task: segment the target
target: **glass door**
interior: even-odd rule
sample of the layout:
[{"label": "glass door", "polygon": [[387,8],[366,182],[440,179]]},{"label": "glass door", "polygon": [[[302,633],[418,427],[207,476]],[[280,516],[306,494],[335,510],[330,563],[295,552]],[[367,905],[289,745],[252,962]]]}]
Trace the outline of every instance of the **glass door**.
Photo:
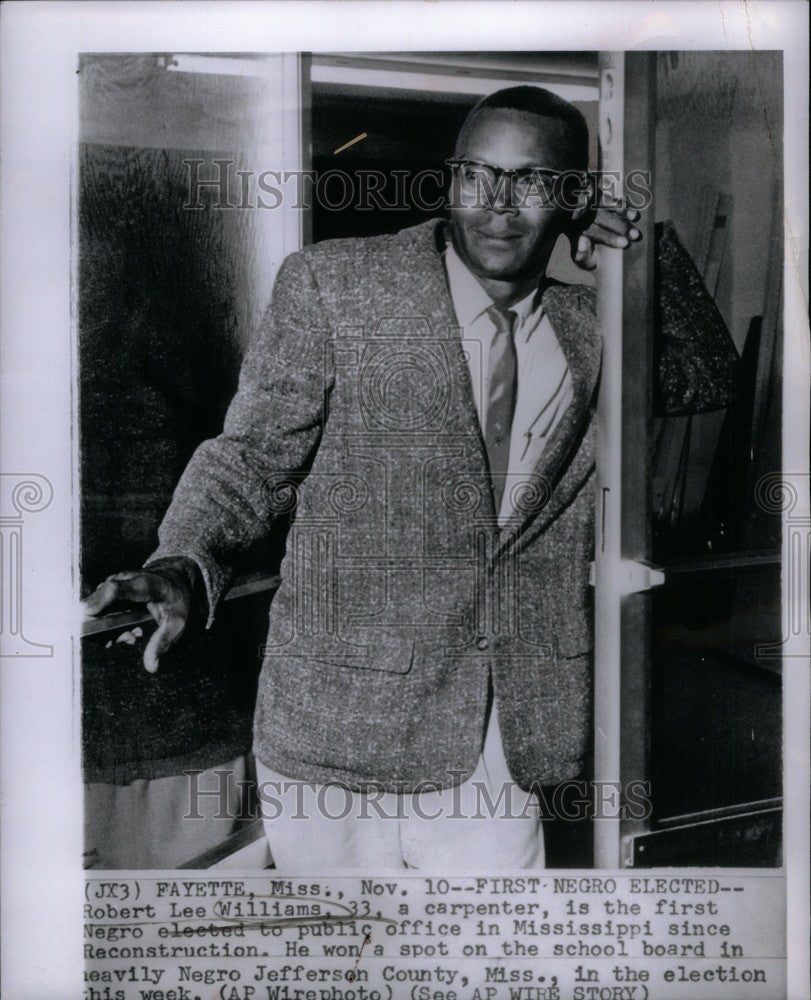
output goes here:
[{"label": "glass door", "polygon": [[620,784],[618,816],[596,823],[597,866],[745,865],[770,866],[781,864],[782,745],[781,604],[782,144],[781,64],[779,52],[608,53],[601,58],[601,166],[626,178],[633,171],[648,171],[650,198],[642,219],[643,243],[622,254],[608,250],[599,274],[604,360],[601,392],[597,548],[595,571],[597,617],[595,758],[597,779]]}]

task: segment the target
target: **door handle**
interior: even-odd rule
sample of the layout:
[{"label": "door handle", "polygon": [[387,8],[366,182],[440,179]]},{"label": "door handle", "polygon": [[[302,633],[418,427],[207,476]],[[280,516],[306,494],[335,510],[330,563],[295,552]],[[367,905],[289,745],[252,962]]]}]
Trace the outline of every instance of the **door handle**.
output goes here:
[{"label": "door handle", "polygon": [[[665,583],[666,579],[664,569],[634,560],[620,560],[618,575],[620,586],[620,592],[622,596],[645,592]],[[589,582],[591,586],[595,585],[596,578],[595,563],[590,562]]]}]

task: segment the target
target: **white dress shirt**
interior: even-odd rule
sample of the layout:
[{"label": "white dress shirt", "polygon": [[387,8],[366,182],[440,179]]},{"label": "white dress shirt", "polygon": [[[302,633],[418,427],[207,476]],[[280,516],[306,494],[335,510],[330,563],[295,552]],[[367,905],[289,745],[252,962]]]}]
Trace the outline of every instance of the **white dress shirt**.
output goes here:
[{"label": "white dress shirt", "polygon": [[[548,317],[541,304],[535,302],[535,290],[510,308],[516,314],[514,337],[517,359],[517,389],[511,436],[507,483],[498,517],[499,526],[503,526],[512,514],[511,491],[528,479],[555,427],[572,399],[572,381],[567,362]],[[460,326],[470,374],[472,391],[481,427],[486,427],[488,360],[495,327],[486,310],[494,303],[479,282],[463,263],[453,247],[449,245],[444,258],[450,293],[457,320]]]}]

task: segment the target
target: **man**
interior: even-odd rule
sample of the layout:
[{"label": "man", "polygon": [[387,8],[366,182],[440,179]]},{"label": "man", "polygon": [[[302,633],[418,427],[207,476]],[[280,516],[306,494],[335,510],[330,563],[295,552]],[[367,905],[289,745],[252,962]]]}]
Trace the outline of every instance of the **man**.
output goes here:
[{"label": "man", "polygon": [[[201,445],[188,465],[159,532],[160,546],[142,571],[111,576],[86,602],[91,614],[121,599],[146,603],[159,625],[143,655],[150,672],[185,628],[195,604],[207,603],[210,624],[240,555],[280,517],[291,521],[281,586],[274,600],[256,707],[254,751],[269,806],[266,825],[276,866],[293,870],[407,866],[442,870],[543,866],[543,842],[531,789],[577,776],[587,744],[592,630],[587,577],[593,542],[593,413],[600,359],[592,290],[545,279],[551,250],[562,232],[576,238],[586,225],[588,192],[570,173],[587,168],[587,129],[577,109],[541,88],[515,87],[482,99],[467,118],[454,151],[450,222],[429,222],[392,236],[326,242],[289,256],[280,270],[269,312],[245,359],[237,392],[219,437]],[[594,241],[622,247],[639,234],[628,226],[633,214],[603,215],[578,248],[588,258]],[[505,788],[513,792],[504,815],[480,805],[498,801]]]}]

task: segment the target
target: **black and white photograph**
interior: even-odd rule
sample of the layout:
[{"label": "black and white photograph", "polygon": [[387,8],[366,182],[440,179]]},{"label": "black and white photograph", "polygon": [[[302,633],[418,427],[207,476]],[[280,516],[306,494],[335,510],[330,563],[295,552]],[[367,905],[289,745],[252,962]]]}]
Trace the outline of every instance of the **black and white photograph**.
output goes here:
[{"label": "black and white photograph", "polygon": [[[21,49],[6,64],[2,125],[8,164],[3,189],[5,427],[25,410],[2,460],[2,624],[5,800],[15,808],[23,760],[33,761],[24,796],[46,798],[4,834],[5,924],[23,896],[29,855],[56,866],[75,974],[48,968],[50,986],[27,987],[14,959],[3,992],[11,998],[294,1000],[711,1000],[800,1000],[808,995],[809,573],[808,102],[802,4],[657,3],[334,3],[64,4],[65,40],[28,41],[52,49],[65,105],[51,139],[36,123],[55,84],[24,73]],[[35,817],[41,807],[64,839],[49,860]],[[23,197],[51,172],[65,204]],[[25,4],[9,4],[4,42],[26,22]],[[31,3],[30,27],[56,5]]]},{"label": "black and white photograph", "polygon": [[[84,54],[80,60],[79,291],[81,567],[90,618],[81,658],[87,866],[108,869],[203,867],[258,838],[260,866],[286,871],[657,866],[780,866],[781,851],[780,500],[781,465],[782,79],[780,52],[670,52],[627,55],[622,74],[594,53]],[[620,706],[603,743],[618,743],[620,772],[607,782],[605,745],[595,747],[595,686]],[[609,170],[618,139],[607,123],[625,119],[624,170]],[[622,412],[600,403],[619,365]],[[618,597],[619,629],[604,643],[594,636],[607,622]],[[620,837],[620,856],[610,858],[600,827]],[[130,604],[147,605],[136,621],[120,614]],[[623,259],[603,275],[607,249]],[[608,335],[618,356],[602,357]]]}]

